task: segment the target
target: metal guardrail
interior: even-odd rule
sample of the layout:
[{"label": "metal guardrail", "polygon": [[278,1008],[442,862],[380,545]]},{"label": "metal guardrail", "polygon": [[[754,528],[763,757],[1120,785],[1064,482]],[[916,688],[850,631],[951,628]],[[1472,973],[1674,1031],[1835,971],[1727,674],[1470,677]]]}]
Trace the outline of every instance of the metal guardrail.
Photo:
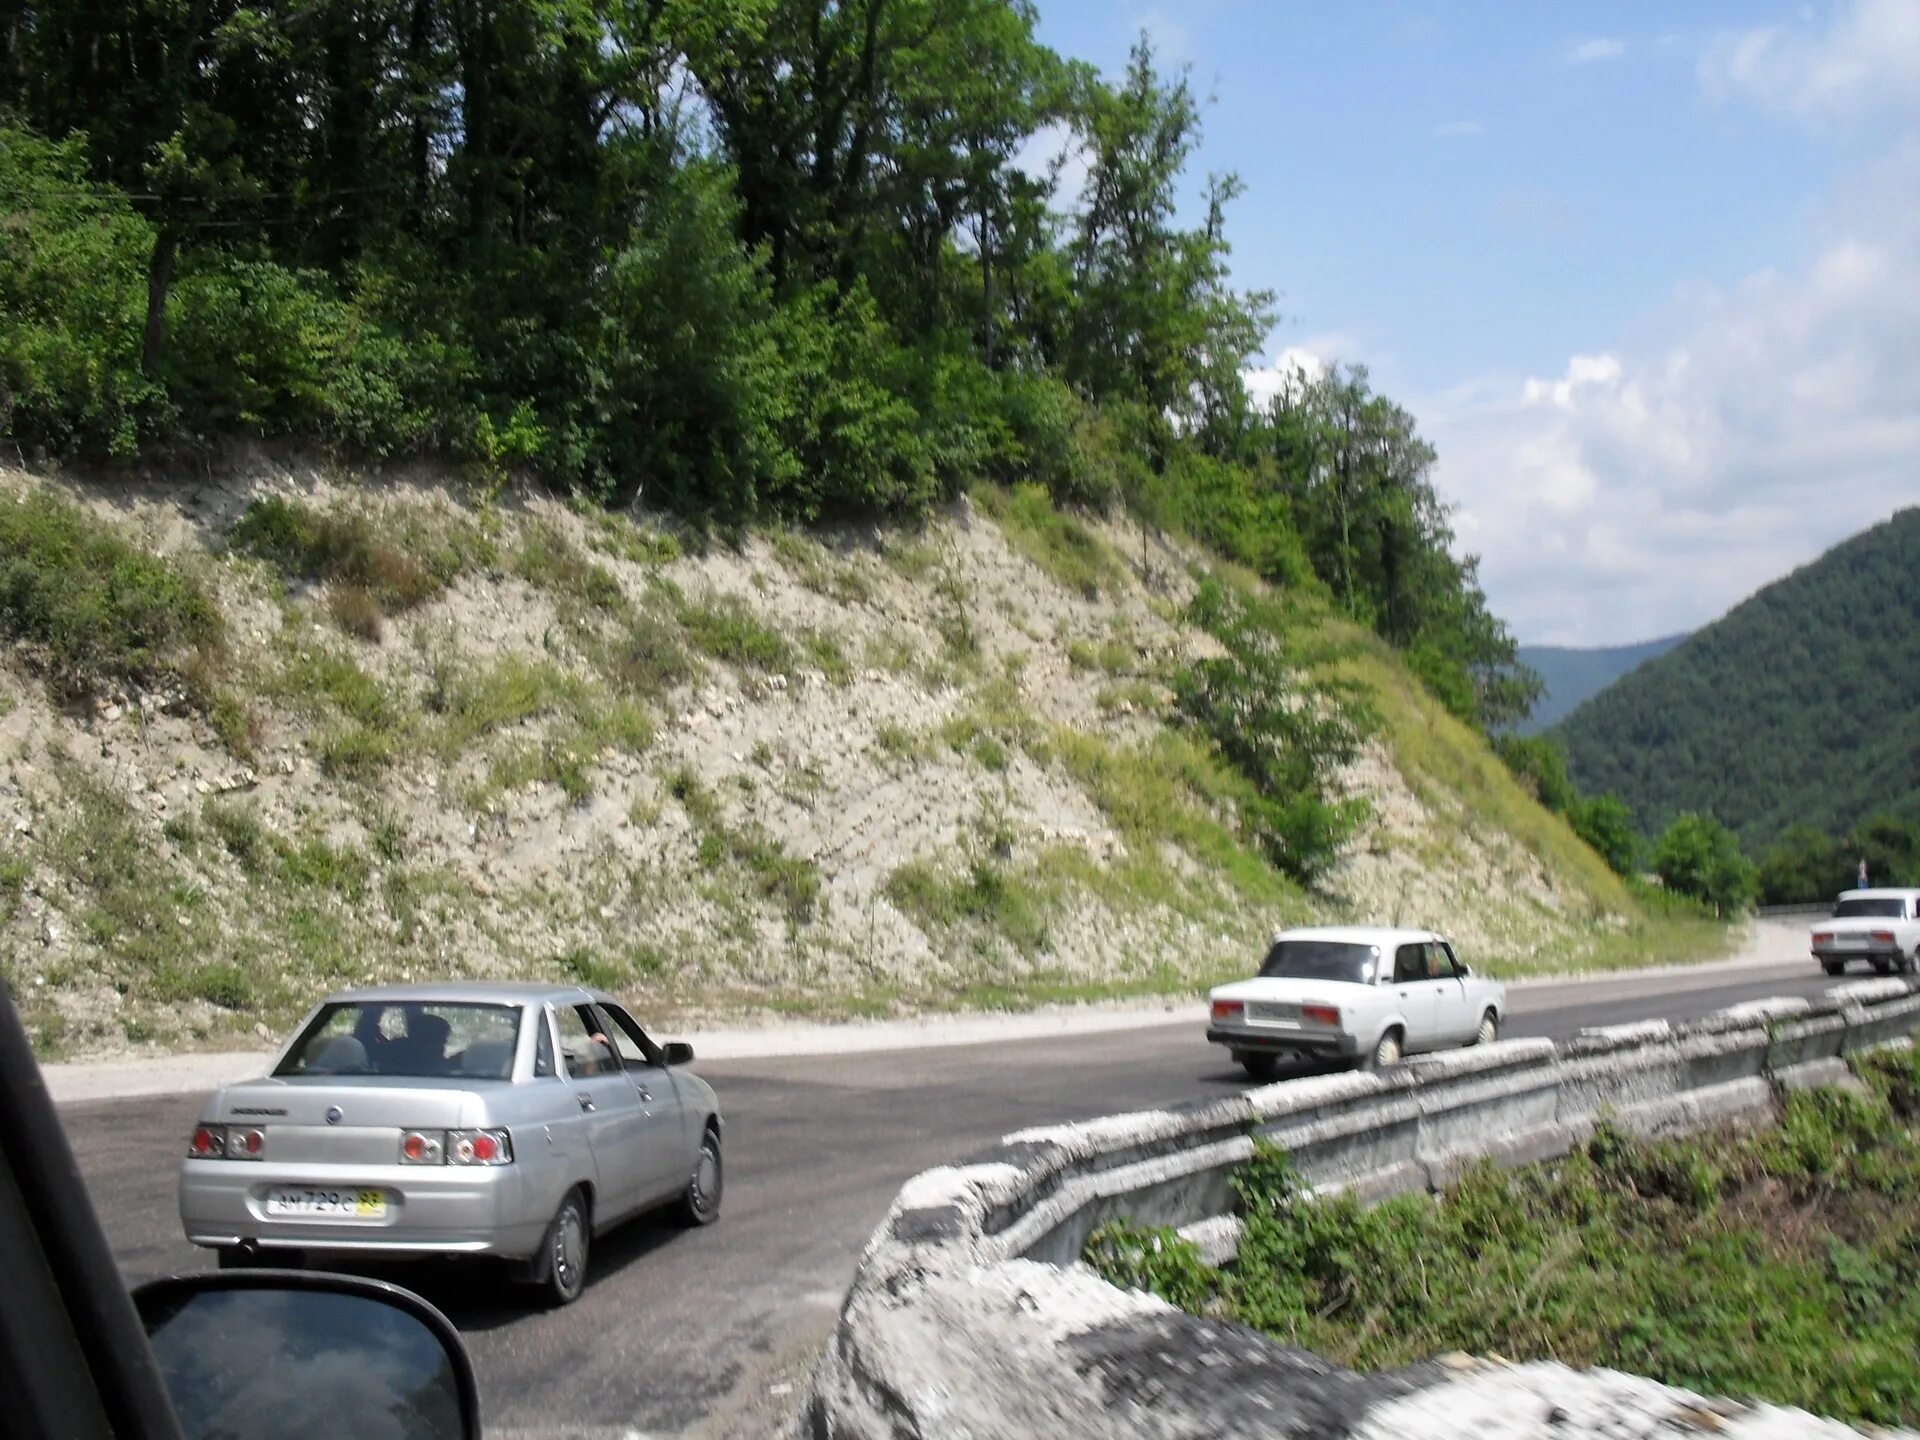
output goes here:
[{"label": "metal guardrail", "polygon": [[1757,906],[1754,912],[1758,918],[1790,918],[1794,917],[1817,918],[1831,917],[1833,910],[1833,902],[1820,902],[1787,905]]}]

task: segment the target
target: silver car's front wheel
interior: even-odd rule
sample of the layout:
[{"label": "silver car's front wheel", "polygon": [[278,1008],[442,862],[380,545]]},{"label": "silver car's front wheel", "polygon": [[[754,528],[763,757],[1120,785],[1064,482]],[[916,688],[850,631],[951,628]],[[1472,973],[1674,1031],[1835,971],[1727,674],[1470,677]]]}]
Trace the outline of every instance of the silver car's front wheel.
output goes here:
[{"label": "silver car's front wheel", "polygon": [[584,1289],[590,1246],[590,1229],[584,1202],[576,1190],[565,1198],[548,1228],[541,1251],[539,1282],[546,1299],[555,1306],[566,1305],[577,1299]]},{"label": "silver car's front wheel", "polygon": [[1484,1013],[1476,1034],[1475,1045],[1490,1045],[1498,1039],[1498,1020],[1494,1011],[1490,1009]]},{"label": "silver car's front wheel", "polygon": [[720,1139],[717,1131],[710,1126],[704,1132],[694,1170],[680,1207],[686,1223],[706,1226],[718,1218],[724,1186],[724,1171]]}]

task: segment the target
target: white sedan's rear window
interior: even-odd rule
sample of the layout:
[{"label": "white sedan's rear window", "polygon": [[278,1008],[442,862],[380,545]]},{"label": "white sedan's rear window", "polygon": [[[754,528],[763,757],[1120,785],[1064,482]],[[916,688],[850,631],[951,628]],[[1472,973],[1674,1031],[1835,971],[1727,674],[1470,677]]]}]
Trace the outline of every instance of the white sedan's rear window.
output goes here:
[{"label": "white sedan's rear window", "polygon": [[315,1016],[275,1073],[279,1076],[376,1075],[418,1078],[441,1077],[503,1080],[510,1078],[523,1007],[512,1005],[395,1001],[329,1003]]},{"label": "white sedan's rear window", "polygon": [[1259,972],[1264,978],[1292,978],[1370,984],[1380,954],[1378,947],[1366,944],[1317,940],[1280,940],[1271,948]]}]

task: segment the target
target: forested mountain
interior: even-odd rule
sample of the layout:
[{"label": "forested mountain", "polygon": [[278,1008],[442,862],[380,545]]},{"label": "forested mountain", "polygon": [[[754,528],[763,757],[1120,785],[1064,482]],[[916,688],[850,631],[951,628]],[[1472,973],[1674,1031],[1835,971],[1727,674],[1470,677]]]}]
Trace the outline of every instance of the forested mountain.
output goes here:
[{"label": "forested mountain", "polygon": [[[1224,218],[1240,183],[1217,176],[1194,217],[1175,204],[1200,141],[1200,105],[1183,74],[1161,71],[1144,40],[1114,80],[1039,45],[1026,0],[210,0],[159,6],[144,0],[16,0],[0,36],[0,427],[26,457],[121,459],[216,446],[234,434],[288,437],[354,458],[451,457],[491,485],[511,469],[611,502],[639,501],[732,536],[758,519],[917,516],[974,481],[1036,481],[1069,505],[1129,508],[1148,523],[1189,534],[1274,582],[1317,589],[1391,641],[1452,710],[1487,725],[1522,714],[1532,691],[1428,480],[1434,452],[1358,369],[1295,385],[1271,409],[1250,404],[1240,373],[1271,327],[1270,297],[1231,286]],[[1021,163],[1040,140],[1061,156],[1050,168]]]},{"label": "forested mountain", "polygon": [[1552,733],[1563,743],[1575,781],[1588,793],[1616,792],[1629,803],[1644,833],[1658,833],[1678,811],[1710,813],[1736,831],[1750,852],[1761,849],[1797,822],[1839,835],[1874,813],[1920,822],[1920,508],[1910,508],[1831,550],[1588,701]]},{"label": "forested mountain", "polygon": [[1529,715],[1513,728],[1521,734],[1536,734],[1558,723],[1584,702],[1645,662],[1669,651],[1685,639],[1685,635],[1674,635],[1633,645],[1588,648],[1541,645],[1518,647],[1518,661],[1539,676],[1543,688]]}]

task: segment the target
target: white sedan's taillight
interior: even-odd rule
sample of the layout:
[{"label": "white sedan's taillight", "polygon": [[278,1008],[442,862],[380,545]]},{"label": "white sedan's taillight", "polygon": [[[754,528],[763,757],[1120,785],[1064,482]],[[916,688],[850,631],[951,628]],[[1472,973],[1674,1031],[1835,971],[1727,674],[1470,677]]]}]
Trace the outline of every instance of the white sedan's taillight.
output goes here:
[{"label": "white sedan's taillight", "polygon": [[1212,1019],[1216,1021],[1237,1021],[1244,1018],[1245,1010],[1244,1002],[1235,1000],[1224,1000],[1216,999],[1211,1002],[1210,1011]]},{"label": "white sedan's taillight", "polygon": [[400,1149],[400,1163],[437,1165],[445,1162],[445,1134],[439,1131],[408,1131],[403,1134]]}]

